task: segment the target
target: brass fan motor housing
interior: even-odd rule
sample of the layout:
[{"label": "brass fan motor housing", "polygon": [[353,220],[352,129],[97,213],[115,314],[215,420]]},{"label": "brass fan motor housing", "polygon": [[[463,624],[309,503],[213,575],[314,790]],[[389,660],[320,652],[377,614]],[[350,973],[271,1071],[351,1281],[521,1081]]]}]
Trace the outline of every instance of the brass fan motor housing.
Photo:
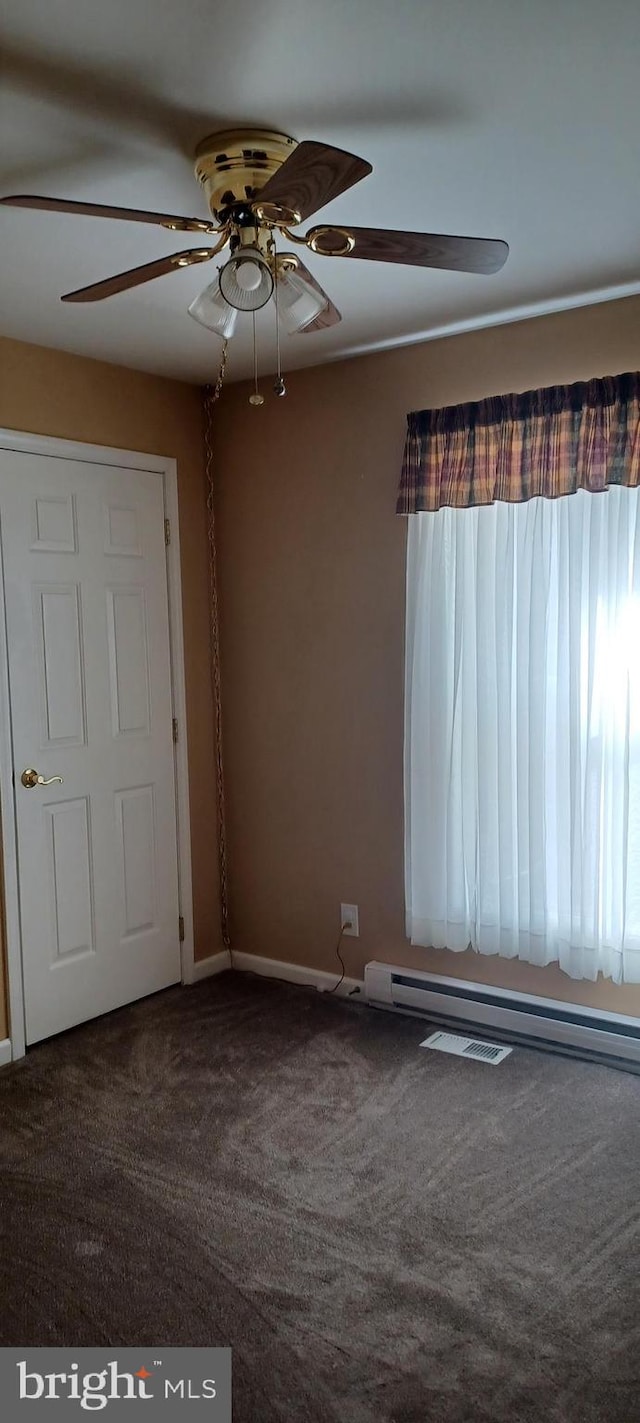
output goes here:
[{"label": "brass fan motor housing", "polygon": [[[298,146],[297,141],[290,136],[273,131],[256,129],[232,129],[210,135],[197,146],[195,157],[195,173],[198,183],[204,188],[211,213],[218,221],[234,207],[245,208],[258,200],[260,191]],[[279,225],[296,219],[289,209],[274,209],[264,216]]]}]

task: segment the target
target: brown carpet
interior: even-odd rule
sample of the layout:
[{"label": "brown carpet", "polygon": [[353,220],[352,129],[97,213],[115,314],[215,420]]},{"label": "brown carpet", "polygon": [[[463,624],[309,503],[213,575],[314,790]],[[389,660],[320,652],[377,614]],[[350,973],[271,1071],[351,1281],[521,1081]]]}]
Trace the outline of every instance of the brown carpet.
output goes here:
[{"label": "brown carpet", "polygon": [[525,1420],[626,1423],[640,1416],[640,1316],[638,1226],[640,1215],[639,1077],[519,1048],[498,1068],[417,1050],[426,1025],[274,982],[227,974],[188,990],[174,989],[40,1046],[21,1063],[0,1073],[1,1187],[0,1344],[232,1345],[236,1423],[521,1423]]}]

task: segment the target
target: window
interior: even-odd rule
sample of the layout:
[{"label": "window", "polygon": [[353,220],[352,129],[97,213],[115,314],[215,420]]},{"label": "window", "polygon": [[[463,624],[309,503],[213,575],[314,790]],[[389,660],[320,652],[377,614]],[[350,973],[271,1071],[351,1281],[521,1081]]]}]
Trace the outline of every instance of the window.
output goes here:
[{"label": "window", "polygon": [[407,929],[413,943],[460,950],[467,947],[542,964],[556,960],[571,977],[595,979],[599,971],[617,981],[640,982],[640,490],[613,486],[603,492],[415,514],[409,518],[405,760]]}]

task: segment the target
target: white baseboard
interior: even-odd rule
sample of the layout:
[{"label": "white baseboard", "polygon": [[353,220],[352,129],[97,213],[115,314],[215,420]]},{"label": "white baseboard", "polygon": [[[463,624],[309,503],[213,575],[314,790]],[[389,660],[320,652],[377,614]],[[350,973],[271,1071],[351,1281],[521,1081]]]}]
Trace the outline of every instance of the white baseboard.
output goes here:
[{"label": "white baseboard", "polygon": [[[243,952],[234,951],[232,955],[232,968],[244,972],[250,972],[263,976],[314,987],[322,993],[332,990],[340,977],[339,973],[331,973],[306,966],[265,958],[261,956]],[[333,997],[361,997],[364,1001],[364,981],[345,976]]]},{"label": "white baseboard", "polygon": [[12,1059],[12,1045],[10,1039],[0,1040],[0,1067],[11,1063]]},{"label": "white baseboard", "polygon": [[231,967],[231,957],[228,949],[193,963],[190,978],[191,983],[198,982],[206,978],[223,972]]}]

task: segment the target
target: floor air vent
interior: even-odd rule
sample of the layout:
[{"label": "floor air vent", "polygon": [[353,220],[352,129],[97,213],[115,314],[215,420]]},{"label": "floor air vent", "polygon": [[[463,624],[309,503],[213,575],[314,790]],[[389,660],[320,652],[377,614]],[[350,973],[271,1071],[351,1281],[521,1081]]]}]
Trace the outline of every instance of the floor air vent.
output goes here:
[{"label": "floor air vent", "polygon": [[421,1043],[420,1046],[464,1057],[477,1059],[496,1066],[511,1052],[513,1048],[438,1031]]}]

